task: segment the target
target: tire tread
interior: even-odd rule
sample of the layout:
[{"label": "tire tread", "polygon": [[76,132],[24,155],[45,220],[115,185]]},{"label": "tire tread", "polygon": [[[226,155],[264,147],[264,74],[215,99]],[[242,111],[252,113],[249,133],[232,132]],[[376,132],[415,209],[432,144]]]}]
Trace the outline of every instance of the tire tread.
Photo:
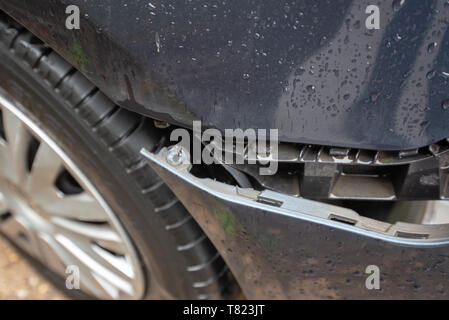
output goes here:
[{"label": "tire tread", "polygon": [[183,256],[186,263],[186,269],[191,275],[191,284],[197,293],[197,298],[227,298],[230,292],[234,293],[234,289],[229,288],[234,282],[233,278],[221,257],[196,222],[171,191],[146,163],[139,153],[141,146],[153,151],[158,145],[157,130],[149,119],[122,108],[114,104],[96,87],[92,83],[54,51],[6,15],[0,10],[0,44],[10,49],[29,68],[36,72],[48,86],[64,99],[67,105],[74,109],[77,115],[90,127],[93,132],[107,147],[112,157],[117,159],[127,174],[133,177],[141,191],[141,196],[146,198],[153,202],[156,209],[165,222],[166,230],[175,240],[178,249],[177,253]]}]

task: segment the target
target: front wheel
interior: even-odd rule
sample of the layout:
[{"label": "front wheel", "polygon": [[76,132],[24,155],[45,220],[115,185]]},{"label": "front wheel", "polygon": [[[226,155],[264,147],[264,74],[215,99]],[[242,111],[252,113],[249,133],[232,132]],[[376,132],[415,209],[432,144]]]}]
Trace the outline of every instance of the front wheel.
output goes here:
[{"label": "front wheel", "polygon": [[189,213],[139,155],[141,147],[151,150],[157,147],[160,133],[149,119],[117,107],[85,78],[58,55],[28,32],[4,15],[0,16],[0,231],[11,241],[51,271],[54,280],[65,287],[66,270],[79,271],[80,290],[93,297],[106,299],[175,298],[193,299],[202,298],[227,298],[234,287],[234,281],[223,260]]}]

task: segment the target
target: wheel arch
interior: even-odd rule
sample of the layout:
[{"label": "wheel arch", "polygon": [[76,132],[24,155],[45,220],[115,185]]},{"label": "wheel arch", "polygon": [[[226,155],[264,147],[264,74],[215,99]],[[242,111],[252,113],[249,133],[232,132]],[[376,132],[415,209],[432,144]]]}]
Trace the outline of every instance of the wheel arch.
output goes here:
[{"label": "wheel arch", "polygon": [[[0,0],[0,8],[60,55],[85,76],[116,104],[129,110],[161,120],[177,124],[185,124],[190,122],[194,117],[181,102],[176,100],[169,92],[167,88],[157,82],[148,70],[148,65],[144,65],[142,60],[135,57],[133,53],[134,47],[127,45],[122,45],[124,38],[135,37],[136,31],[144,30],[132,28],[119,32],[114,26],[114,19],[103,14],[117,9],[118,4],[112,2],[104,7],[89,2],[74,0],[69,3],[65,0],[37,1],[28,0],[20,1],[14,1]],[[77,5],[80,9],[81,29],[66,29],[66,20],[69,16],[66,12],[66,8],[72,4]],[[147,50],[158,50],[149,45]],[[128,18],[136,12],[128,12]],[[127,12],[119,10],[120,15]],[[143,41],[142,38],[135,41]]]}]

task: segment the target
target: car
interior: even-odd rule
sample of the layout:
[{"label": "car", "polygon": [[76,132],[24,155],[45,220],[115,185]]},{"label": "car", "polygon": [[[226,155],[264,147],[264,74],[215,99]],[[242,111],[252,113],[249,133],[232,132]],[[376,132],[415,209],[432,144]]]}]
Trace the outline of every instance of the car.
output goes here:
[{"label": "car", "polygon": [[367,1],[253,0],[226,1],[172,0],[127,1],[97,0],[0,0],[0,232],[21,252],[48,273],[55,284],[74,297],[108,299],[448,299],[449,281],[449,187],[449,35],[448,26],[449,8],[446,1],[390,0]]}]

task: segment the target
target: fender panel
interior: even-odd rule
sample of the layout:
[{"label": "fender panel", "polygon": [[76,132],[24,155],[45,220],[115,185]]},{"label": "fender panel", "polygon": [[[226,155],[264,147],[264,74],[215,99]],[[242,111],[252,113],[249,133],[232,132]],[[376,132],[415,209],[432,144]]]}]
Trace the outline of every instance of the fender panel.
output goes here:
[{"label": "fender panel", "polygon": [[[191,166],[188,160],[180,165],[170,165],[167,159],[167,150],[163,149],[155,155],[143,149],[141,153],[186,207],[205,232],[227,263],[248,299],[445,299],[449,285],[446,279],[449,268],[449,257],[447,253],[449,242],[449,225],[414,225],[401,222],[391,225],[367,219],[348,209],[265,190],[242,189],[207,178],[197,178],[190,172]],[[380,290],[369,290],[366,286],[368,276],[371,272],[367,266],[377,267],[380,275]],[[421,238],[423,230],[429,237]]]},{"label": "fender panel", "polygon": [[[381,15],[381,30],[365,29],[365,9],[373,1],[357,0],[314,1],[310,0],[289,1],[269,0],[256,2],[251,0],[227,1],[187,1],[156,0],[151,2],[108,0],[0,0],[0,8],[6,11],[62,55],[119,105],[159,119],[190,126],[193,119],[202,119],[204,125],[219,128],[278,128],[280,139],[286,141],[383,150],[413,149],[449,137],[449,111],[441,107],[449,97],[449,53],[448,10],[443,1],[408,0],[399,10],[393,10],[392,0],[377,0]],[[81,30],[66,30],[65,25],[65,7],[70,4],[78,5],[82,13]]]}]

